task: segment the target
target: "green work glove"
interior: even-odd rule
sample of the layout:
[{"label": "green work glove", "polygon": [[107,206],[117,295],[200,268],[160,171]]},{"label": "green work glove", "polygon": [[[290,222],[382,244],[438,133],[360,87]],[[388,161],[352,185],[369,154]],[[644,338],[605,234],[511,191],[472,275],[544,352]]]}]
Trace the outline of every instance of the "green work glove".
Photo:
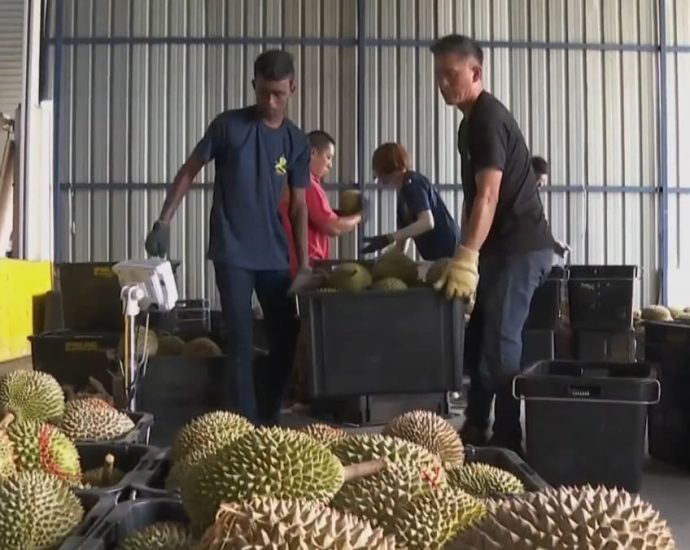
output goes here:
[{"label": "green work glove", "polygon": [[168,222],[156,221],[146,238],[145,245],[146,252],[152,256],[157,256],[161,258],[165,258],[169,251],[170,243],[170,227]]}]

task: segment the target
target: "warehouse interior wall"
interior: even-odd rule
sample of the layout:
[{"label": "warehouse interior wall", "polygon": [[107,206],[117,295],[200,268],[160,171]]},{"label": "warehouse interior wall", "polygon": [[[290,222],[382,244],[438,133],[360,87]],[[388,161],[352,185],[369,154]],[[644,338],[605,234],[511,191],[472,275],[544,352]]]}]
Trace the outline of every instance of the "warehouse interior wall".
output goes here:
[{"label": "warehouse interior wall", "polygon": [[[147,0],[57,0],[62,9],[52,14],[48,57],[59,69],[55,92],[57,130],[56,256],[61,260],[82,261],[144,257],[144,236],[160,210],[166,186],[216,113],[252,102],[251,77],[253,58],[266,47],[284,47],[295,55],[298,72],[297,92],[288,115],[307,131],[319,127],[335,136],[337,147],[335,167],[327,182],[332,201],[342,186],[362,186],[372,200],[372,215],[360,233],[369,234],[394,227],[394,196],[373,185],[369,156],[380,142],[398,139],[412,152],[415,167],[437,184],[452,211],[459,217],[462,201],[456,134],[461,115],[444,104],[435,87],[429,43],[446,32],[461,32],[477,37],[485,48],[485,86],[513,111],[534,154],[544,155],[552,165],[551,185],[543,191],[543,200],[555,235],[572,244],[571,263],[637,264],[642,268],[636,296],[639,303],[657,302],[663,278],[690,263],[690,250],[681,248],[679,236],[688,223],[679,214],[690,198],[690,168],[682,154],[688,138],[683,121],[690,45],[690,0],[383,0],[209,0],[202,2]],[[174,219],[171,256],[183,260],[179,287],[183,296],[216,298],[213,271],[204,259],[214,170],[209,165]],[[336,243],[340,257],[354,257],[360,235],[349,235]]]}]

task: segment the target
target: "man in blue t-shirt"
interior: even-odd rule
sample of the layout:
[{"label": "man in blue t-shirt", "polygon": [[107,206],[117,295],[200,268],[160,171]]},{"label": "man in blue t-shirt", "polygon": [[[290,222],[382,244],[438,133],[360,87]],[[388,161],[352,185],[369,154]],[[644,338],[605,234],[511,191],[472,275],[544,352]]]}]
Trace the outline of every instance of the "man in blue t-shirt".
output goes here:
[{"label": "man in blue t-shirt", "polygon": [[[239,412],[253,421],[266,424],[277,423],[281,402],[291,371],[298,325],[293,304],[288,295],[291,283],[288,260],[288,244],[279,213],[279,201],[283,184],[286,180],[290,188],[290,213],[299,264],[303,274],[308,272],[306,188],[309,184],[310,147],[306,135],[285,116],[287,104],[295,89],[293,58],[288,52],[270,49],[255,60],[253,85],[257,102],[251,106],[222,113],[215,118],[178,173],[168,193],[160,215],[146,239],[146,251],[152,255],[165,256],[169,250],[170,220],[201,168],[213,159],[216,168],[213,202],[211,207],[208,258],[213,261],[223,314],[229,333],[230,387]],[[269,370],[256,379],[265,381],[255,392],[253,366],[253,316],[251,300],[254,289],[263,309],[270,349]]]}]

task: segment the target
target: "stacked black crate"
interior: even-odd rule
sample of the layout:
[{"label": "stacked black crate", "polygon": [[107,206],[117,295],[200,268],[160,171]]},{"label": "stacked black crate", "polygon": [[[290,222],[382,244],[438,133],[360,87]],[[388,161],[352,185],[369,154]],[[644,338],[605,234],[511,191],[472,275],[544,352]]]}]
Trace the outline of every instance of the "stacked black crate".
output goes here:
[{"label": "stacked black crate", "polygon": [[570,318],[570,323],[574,333],[574,357],[579,360],[588,361],[633,362],[636,358],[635,349],[636,345],[632,314],[633,308],[634,282],[637,276],[637,266],[623,265],[612,265],[608,266],[573,266],[569,267],[568,295]]},{"label": "stacked black crate", "polygon": [[559,324],[562,288],[565,277],[565,270],[560,266],[554,266],[548,277],[535,292],[531,302],[529,315],[525,323],[522,336],[523,342],[522,362],[523,366],[528,366],[540,361],[553,359],[555,352],[554,336]]}]

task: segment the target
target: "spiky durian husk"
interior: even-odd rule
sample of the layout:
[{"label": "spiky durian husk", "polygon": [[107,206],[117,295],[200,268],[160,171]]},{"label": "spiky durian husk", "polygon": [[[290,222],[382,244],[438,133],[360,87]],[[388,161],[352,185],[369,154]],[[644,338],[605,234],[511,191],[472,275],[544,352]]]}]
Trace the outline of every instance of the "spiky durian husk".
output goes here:
[{"label": "spiky durian husk", "polygon": [[65,398],[63,390],[55,378],[46,373],[38,371],[24,371],[18,370],[9,373],[0,380],[0,419],[9,413],[13,414],[16,420],[29,420],[39,422],[55,421],[63,414],[65,406]]},{"label": "spiky durian husk", "polygon": [[58,547],[63,540],[82,520],[84,511],[80,502],[66,483],[51,475],[41,471],[23,471],[0,482],[0,547],[4,550],[18,550],[52,548]]},{"label": "spiky durian husk", "polygon": [[0,482],[5,478],[16,473],[16,458],[14,452],[14,446],[6,431],[0,429]]},{"label": "spiky durian husk", "polygon": [[440,459],[420,445],[399,438],[375,434],[359,434],[350,436],[335,443],[331,447],[332,451],[344,465],[358,463],[378,459],[385,459],[394,463],[404,462],[416,464],[417,466],[430,468],[440,464]]},{"label": "spiky durian husk", "polygon": [[158,356],[178,356],[182,354],[184,349],[185,341],[178,336],[167,334],[159,336]]},{"label": "spiky durian husk", "polygon": [[210,442],[228,443],[253,429],[251,422],[242,416],[226,411],[214,411],[196,418],[184,426],[178,433],[171,447],[170,455],[172,462],[178,461],[189,452]]},{"label": "spiky durian husk", "polygon": [[188,528],[184,525],[171,522],[159,522],[150,525],[128,537],[119,545],[117,550],[191,550],[196,547],[195,542]]},{"label": "spiky durian husk", "polygon": [[400,438],[422,446],[440,458],[444,465],[451,466],[461,466],[464,461],[464,447],[461,439],[456,429],[446,420],[432,411],[415,410],[406,413],[392,420],[383,430],[383,434]]},{"label": "spiky durian husk", "polygon": [[88,403],[79,403],[83,401],[91,401],[78,399],[68,402],[65,408],[65,412],[59,423],[60,428],[71,440],[90,440],[103,441],[115,439],[124,436],[135,428],[134,422],[125,414],[113,408],[95,407]]},{"label": "spiky durian husk", "polygon": [[676,546],[667,524],[652,507],[637,496],[624,491],[599,487],[584,486],[580,487],[564,487],[532,493],[499,502],[481,521],[460,535],[447,546],[448,550],[496,550],[515,547],[519,543],[521,549],[529,550],[544,549],[562,550],[574,548],[656,550],[674,550]]},{"label": "spiky durian husk", "polygon": [[251,431],[204,459],[181,480],[181,494],[183,503],[195,528],[205,529],[212,523],[216,511],[222,502],[233,502],[259,497],[272,497],[280,499],[301,499],[328,502],[340,488],[344,480],[344,469],[335,456],[322,445],[301,432],[271,428],[260,428]]},{"label": "spiky durian husk", "polygon": [[365,517],[376,522],[388,520],[395,509],[401,502],[405,502],[425,492],[444,488],[447,484],[443,469],[438,465],[429,468],[421,467],[411,462],[389,463],[386,469],[373,475],[349,481],[345,483],[333,499],[331,504],[334,508],[349,512],[361,517]]},{"label": "spiky durian husk", "polygon": [[188,341],[184,346],[182,350],[182,355],[190,357],[218,357],[222,355],[222,350],[214,341],[206,337],[201,337]]},{"label": "spiky durian husk", "polygon": [[195,449],[193,449],[172,465],[166,479],[166,489],[171,490],[180,488],[184,480],[187,476],[192,475],[195,467],[212,454],[224,447],[227,443],[215,440],[199,444]]},{"label": "spiky durian husk", "polygon": [[642,320],[655,321],[672,321],[673,319],[672,315],[669,309],[662,305],[651,305],[642,309],[641,316]]},{"label": "spiky durian husk", "polygon": [[215,523],[206,531],[198,550],[284,549],[337,550],[392,550],[403,547],[397,544],[394,536],[385,534],[381,529],[375,527],[367,520],[329,508],[320,503],[262,498],[243,503],[223,504],[217,514]]},{"label": "spiky durian husk", "polygon": [[406,290],[409,287],[406,283],[399,279],[394,277],[386,277],[378,281],[371,286],[371,290],[394,291]]},{"label": "spiky durian husk", "polygon": [[14,421],[7,429],[7,434],[12,442],[16,459],[16,464],[18,471],[42,470],[72,484],[80,482],[81,470],[78,452],[73,442],[57,428],[53,425],[27,421]]},{"label": "spiky durian husk", "polygon": [[300,430],[308,435],[313,439],[329,447],[333,444],[347,437],[349,435],[345,431],[339,428],[321,423],[313,423],[300,429]]},{"label": "spiky durian husk", "polygon": [[103,398],[92,396],[78,396],[73,399],[67,401],[66,406],[68,408],[75,406],[86,408],[95,409],[103,409],[112,410],[115,408]]},{"label": "spiky durian husk", "polygon": [[391,277],[400,279],[409,286],[413,285],[418,279],[418,269],[416,264],[413,259],[401,252],[396,250],[391,250],[378,258],[372,267],[371,273],[374,281],[379,281],[379,280]]},{"label": "spiky durian husk", "polygon": [[422,492],[408,500],[403,500],[394,507],[392,512],[379,524],[387,533],[396,533],[396,538],[410,550],[435,550],[443,548],[444,544],[482,518],[487,512],[486,507],[481,501],[461,491],[447,488]]},{"label": "spiky durian husk", "polygon": [[516,476],[502,469],[482,463],[468,463],[463,466],[447,470],[448,481],[450,486],[465,491],[474,496],[481,497],[492,497],[511,494],[522,494],[525,490],[524,485]]}]

